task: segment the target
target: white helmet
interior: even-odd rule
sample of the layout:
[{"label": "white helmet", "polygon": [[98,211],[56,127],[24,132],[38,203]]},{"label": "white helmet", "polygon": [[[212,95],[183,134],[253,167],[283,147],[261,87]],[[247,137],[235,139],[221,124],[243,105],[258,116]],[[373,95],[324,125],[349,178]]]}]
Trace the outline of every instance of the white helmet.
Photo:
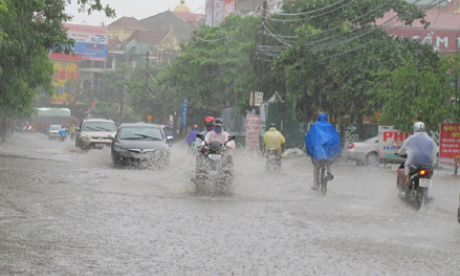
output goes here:
[{"label": "white helmet", "polygon": [[423,132],[427,129],[425,129],[425,124],[422,122],[416,122],[413,126],[413,127],[414,132]]}]

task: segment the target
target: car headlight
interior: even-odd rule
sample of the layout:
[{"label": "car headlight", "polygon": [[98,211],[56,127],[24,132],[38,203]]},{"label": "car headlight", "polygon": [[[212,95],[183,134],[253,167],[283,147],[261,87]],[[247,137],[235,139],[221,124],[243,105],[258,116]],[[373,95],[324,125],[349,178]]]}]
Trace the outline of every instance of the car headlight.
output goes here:
[{"label": "car headlight", "polygon": [[119,151],[127,151],[127,149],[119,145],[114,145],[114,150]]}]

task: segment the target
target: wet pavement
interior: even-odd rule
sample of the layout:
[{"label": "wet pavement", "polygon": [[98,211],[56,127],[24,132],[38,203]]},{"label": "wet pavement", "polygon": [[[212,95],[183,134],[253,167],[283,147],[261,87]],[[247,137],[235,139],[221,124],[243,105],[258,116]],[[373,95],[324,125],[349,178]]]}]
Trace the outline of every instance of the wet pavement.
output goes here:
[{"label": "wet pavement", "polygon": [[338,162],[333,168],[334,178],[325,197],[309,189],[312,183],[312,164],[305,157],[284,161],[282,174],[264,172],[264,160],[258,155],[241,151],[234,154],[235,174],[233,194],[215,197],[195,195],[191,180],[195,164],[193,155],[178,143],[172,148],[171,167],[164,171],[125,169],[113,167],[108,149],[84,152],[74,146],[73,141],[50,140],[42,134],[16,133],[8,142],[0,145],[0,275],[458,275],[460,271],[460,225],[456,222],[460,176],[453,176],[453,169],[445,168],[436,171],[430,193],[436,200],[417,212],[407,207],[397,198],[395,169],[359,167],[352,163]]}]

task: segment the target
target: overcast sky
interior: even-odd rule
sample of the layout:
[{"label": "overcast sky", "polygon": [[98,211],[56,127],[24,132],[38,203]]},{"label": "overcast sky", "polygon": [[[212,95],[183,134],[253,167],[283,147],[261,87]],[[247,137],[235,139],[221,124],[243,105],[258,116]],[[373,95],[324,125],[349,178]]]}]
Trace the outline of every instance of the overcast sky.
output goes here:
[{"label": "overcast sky", "polygon": [[[106,26],[122,16],[127,16],[131,17],[133,16],[139,20],[168,10],[173,10],[176,6],[180,4],[180,0],[101,0],[104,6],[108,4],[116,11],[116,18],[106,18],[102,12],[95,12],[89,16],[84,14],[78,13],[78,5],[74,4],[78,1],[74,0],[72,5],[69,5],[66,10],[67,13],[74,16],[73,20],[69,23],[76,24],[80,24],[100,26],[102,21]],[[190,8],[193,13],[199,13],[204,14],[204,8],[205,0],[185,0],[185,4]]]}]

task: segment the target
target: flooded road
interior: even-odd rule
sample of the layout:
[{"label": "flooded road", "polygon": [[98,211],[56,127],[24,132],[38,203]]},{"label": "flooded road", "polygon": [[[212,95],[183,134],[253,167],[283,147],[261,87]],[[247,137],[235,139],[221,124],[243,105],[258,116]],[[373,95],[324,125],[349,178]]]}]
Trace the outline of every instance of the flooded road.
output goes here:
[{"label": "flooded road", "polygon": [[458,275],[460,271],[460,226],[456,220],[460,177],[454,176],[452,169],[442,169],[435,172],[431,194],[436,200],[415,213],[397,199],[395,170],[360,167],[350,163],[339,162],[333,167],[334,179],[325,198],[310,190],[312,182],[312,164],[305,158],[290,159],[283,163],[283,174],[264,173],[264,160],[259,156],[242,152],[235,154],[235,189],[231,195],[216,197],[194,195],[191,180],[195,164],[194,157],[178,144],[172,148],[171,165],[167,171],[137,170],[112,167],[109,150],[97,150],[86,153],[74,147],[73,141],[53,141],[40,134],[17,133],[8,142],[0,145],[0,275]]}]

